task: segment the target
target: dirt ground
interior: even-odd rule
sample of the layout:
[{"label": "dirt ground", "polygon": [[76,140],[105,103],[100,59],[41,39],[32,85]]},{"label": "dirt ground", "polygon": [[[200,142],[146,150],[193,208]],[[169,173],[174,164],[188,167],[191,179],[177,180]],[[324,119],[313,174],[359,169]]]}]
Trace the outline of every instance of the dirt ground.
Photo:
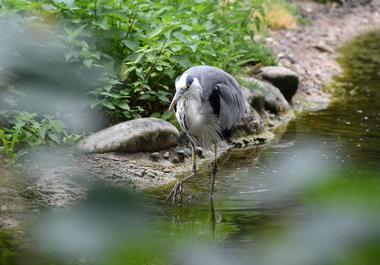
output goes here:
[{"label": "dirt ground", "polygon": [[297,0],[292,2],[297,6],[302,17],[301,23],[292,29],[270,31],[270,37],[266,38],[266,42],[272,49],[277,56],[280,65],[290,68],[299,74],[300,78],[300,86],[297,94],[293,101],[296,110],[325,108],[329,104],[330,95],[323,92],[323,85],[329,83],[332,77],[340,73],[340,68],[336,61],[337,55],[337,49],[344,43],[359,34],[370,30],[380,26],[380,0],[364,1],[351,1],[345,0],[346,4],[342,5],[335,4],[329,5],[318,4],[312,1],[301,1]]}]

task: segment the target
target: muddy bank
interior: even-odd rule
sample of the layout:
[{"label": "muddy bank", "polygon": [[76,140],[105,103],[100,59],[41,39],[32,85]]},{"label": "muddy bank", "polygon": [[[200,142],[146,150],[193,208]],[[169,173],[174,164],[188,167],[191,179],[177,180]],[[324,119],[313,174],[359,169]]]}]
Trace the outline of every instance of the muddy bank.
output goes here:
[{"label": "muddy bank", "polygon": [[294,3],[298,8],[304,22],[293,29],[270,31],[270,37],[266,39],[267,45],[271,47],[274,52],[277,56],[279,64],[287,67],[297,72],[300,78],[300,85],[297,94],[293,100],[295,110],[312,110],[324,108],[329,104],[330,96],[328,93],[323,91],[323,85],[329,83],[334,75],[340,74],[341,70],[336,60],[337,56],[336,50],[346,41],[361,33],[375,28],[380,26],[380,0],[374,0],[369,3],[363,4],[370,1],[348,1],[343,5],[326,5],[320,4],[310,1],[303,1],[295,0]]}]

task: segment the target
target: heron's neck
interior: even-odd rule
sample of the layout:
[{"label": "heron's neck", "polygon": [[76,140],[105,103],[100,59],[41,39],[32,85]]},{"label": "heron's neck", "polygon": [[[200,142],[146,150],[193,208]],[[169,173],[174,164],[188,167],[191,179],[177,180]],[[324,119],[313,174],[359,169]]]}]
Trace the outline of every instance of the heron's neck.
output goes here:
[{"label": "heron's neck", "polygon": [[201,87],[198,80],[195,79],[191,87],[187,92],[186,96],[185,110],[184,108],[186,120],[188,127],[190,130],[200,128],[201,125],[202,127],[203,120],[204,118],[201,113],[201,100],[202,92]]},{"label": "heron's neck", "polygon": [[188,107],[189,107],[195,111],[199,110],[199,109],[201,105],[201,100],[202,92],[200,84],[197,78],[194,78],[193,84],[192,84],[190,89],[188,90],[186,94],[186,98],[188,102]]}]

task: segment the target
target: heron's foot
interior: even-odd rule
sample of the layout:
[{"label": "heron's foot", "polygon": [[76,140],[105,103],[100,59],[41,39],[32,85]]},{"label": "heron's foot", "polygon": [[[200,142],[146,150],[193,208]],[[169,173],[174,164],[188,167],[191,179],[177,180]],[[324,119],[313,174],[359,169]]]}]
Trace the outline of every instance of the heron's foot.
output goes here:
[{"label": "heron's foot", "polygon": [[166,197],[165,202],[171,200],[173,204],[177,201],[180,201],[182,198],[183,185],[182,181],[178,181],[174,186],[168,196]]}]

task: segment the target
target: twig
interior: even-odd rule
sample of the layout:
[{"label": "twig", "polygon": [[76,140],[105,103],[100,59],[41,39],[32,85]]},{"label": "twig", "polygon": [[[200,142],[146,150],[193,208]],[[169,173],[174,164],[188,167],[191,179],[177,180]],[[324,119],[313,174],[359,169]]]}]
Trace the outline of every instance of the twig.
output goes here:
[{"label": "twig", "polygon": [[162,46],[161,47],[159,52],[156,57],[154,62],[149,69],[145,77],[144,81],[147,81],[150,76],[151,73],[153,69],[157,64],[158,58],[162,53],[168,39],[164,39],[166,40],[164,41]]},{"label": "twig", "polygon": [[131,17],[130,21],[127,31],[125,38],[126,40],[131,31],[132,27],[136,20],[137,13],[139,9],[139,8],[140,7],[136,8],[132,15],[132,19]]}]

